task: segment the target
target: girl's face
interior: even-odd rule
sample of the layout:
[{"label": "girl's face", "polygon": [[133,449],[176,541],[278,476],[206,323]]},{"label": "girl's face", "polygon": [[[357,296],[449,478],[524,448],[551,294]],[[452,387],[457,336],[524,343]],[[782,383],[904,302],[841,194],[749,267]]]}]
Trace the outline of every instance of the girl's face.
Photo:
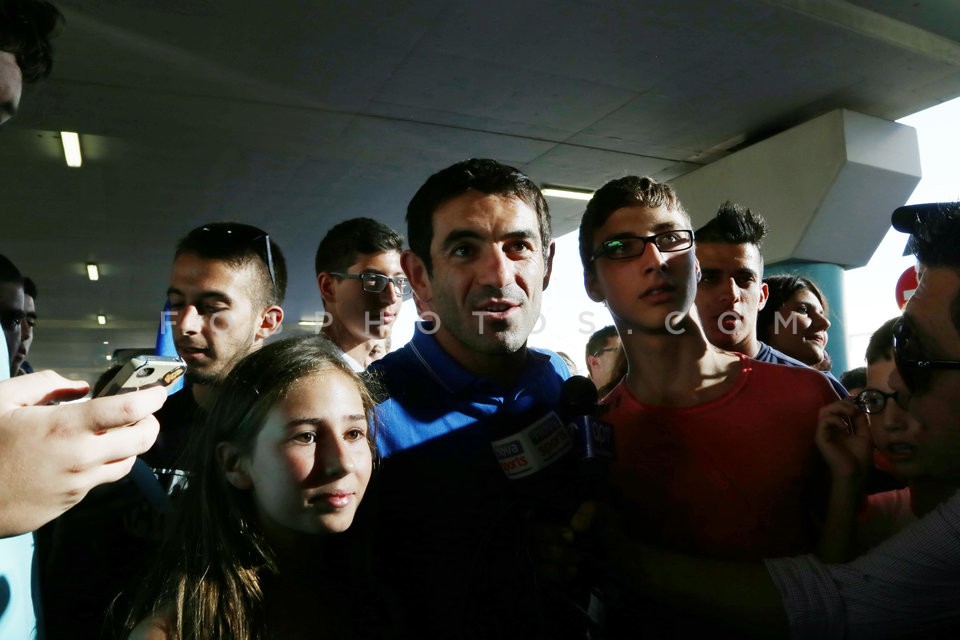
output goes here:
[{"label": "girl's face", "polygon": [[774,323],[769,335],[770,346],[812,367],[824,359],[828,336],[826,332],[830,325],[822,306],[816,295],[807,288],[799,290],[780,307],[774,318]]},{"label": "girl's face", "polygon": [[290,531],[308,534],[340,533],[350,526],[370,478],[372,467],[372,454],[368,440],[368,422],[357,383],[343,372],[325,371],[300,380],[270,413],[266,422],[258,434],[251,455],[241,463],[248,478],[260,522],[268,538],[281,538]]}]

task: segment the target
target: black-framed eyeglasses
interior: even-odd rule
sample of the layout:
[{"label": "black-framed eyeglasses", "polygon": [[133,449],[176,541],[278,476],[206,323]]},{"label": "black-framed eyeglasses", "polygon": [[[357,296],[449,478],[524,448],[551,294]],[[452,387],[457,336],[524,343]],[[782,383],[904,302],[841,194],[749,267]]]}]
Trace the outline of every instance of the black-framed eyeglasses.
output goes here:
[{"label": "black-framed eyeglasses", "polygon": [[404,277],[400,276],[392,277],[373,272],[363,272],[358,274],[354,274],[338,272],[329,272],[334,276],[346,279],[353,279],[360,280],[363,290],[370,293],[380,293],[385,289],[388,283],[392,284],[396,292],[401,296],[405,296],[411,293],[412,289],[410,282]]},{"label": "black-framed eyeglasses", "polygon": [[925,358],[922,353],[922,346],[915,335],[915,328],[909,316],[904,315],[895,324],[893,329],[894,337],[894,358],[896,367],[901,378],[908,389],[913,393],[923,393],[929,386],[930,378],[934,370],[960,370],[960,360],[933,360]]},{"label": "black-framed eyeglasses", "polygon": [[874,415],[882,413],[886,406],[888,399],[896,400],[897,392],[888,393],[874,388],[866,388],[854,397],[853,401],[862,412],[867,414]]},{"label": "black-framed eyeglasses", "polygon": [[189,235],[195,237],[202,235],[203,241],[222,249],[228,249],[232,247],[253,246],[266,264],[275,296],[279,299],[280,295],[274,264],[270,238],[268,233],[254,226],[240,223],[212,223],[193,230]]},{"label": "black-framed eyeglasses", "polygon": [[606,348],[602,348],[591,354],[595,357],[598,357],[605,353],[610,352],[616,352],[621,350],[621,347],[610,347]]},{"label": "black-framed eyeglasses", "polygon": [[678,252],[689,248],[693,245],[694,233],[691,229],[684,230],[672,230],[648,236],[628,236],[605,241],[595,250],[590,259],[591,263],[601,256],[613,260],[622,260],[642,256],[648,243],[653,243],[660,252]]}]

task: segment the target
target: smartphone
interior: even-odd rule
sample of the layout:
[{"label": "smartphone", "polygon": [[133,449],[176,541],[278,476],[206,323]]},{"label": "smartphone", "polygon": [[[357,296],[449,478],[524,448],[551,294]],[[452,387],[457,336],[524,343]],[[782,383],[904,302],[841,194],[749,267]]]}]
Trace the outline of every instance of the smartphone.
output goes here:
[{"label": "smartphone", "polygon": [[98,397],[121,394],[157,386],[168,387],[185,374],[186,366],[182,359],[175,356],[137,355],[132,357],[103,389]]}]

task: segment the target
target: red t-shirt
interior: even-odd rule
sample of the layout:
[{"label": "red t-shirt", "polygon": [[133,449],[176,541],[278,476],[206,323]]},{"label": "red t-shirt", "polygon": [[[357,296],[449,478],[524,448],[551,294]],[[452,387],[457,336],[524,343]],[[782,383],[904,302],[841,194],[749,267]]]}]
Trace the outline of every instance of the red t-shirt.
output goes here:
[{"label": "red t-shirt", "polygon": [[687,552],[731,559],[757,559],[810,552],[816,539],[810,513],[825,500],[826,476],[813,440],[820,407],[838,399],[828,381],[816,371],[754,361],[741,355],[742,373],[731,389],[721,397],[697,406],[678,408],[643,405],[622,382],[605,398],[601,419],[613,425],[617,460],[611,465],[611,481],[625,500],[624,519],[635,535],[652,542]]}]

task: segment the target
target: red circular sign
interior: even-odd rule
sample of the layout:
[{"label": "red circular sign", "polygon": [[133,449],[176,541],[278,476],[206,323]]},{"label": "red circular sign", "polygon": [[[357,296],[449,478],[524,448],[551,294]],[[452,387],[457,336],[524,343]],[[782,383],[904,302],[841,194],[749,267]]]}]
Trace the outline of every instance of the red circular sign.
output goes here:
[{"label": "red circular sign", "polygon": [[915,291],[918,285],[918,281],[915,268],[911,266],[902,273],[897,282],[895,294],[898,307],[902,310]]}]

